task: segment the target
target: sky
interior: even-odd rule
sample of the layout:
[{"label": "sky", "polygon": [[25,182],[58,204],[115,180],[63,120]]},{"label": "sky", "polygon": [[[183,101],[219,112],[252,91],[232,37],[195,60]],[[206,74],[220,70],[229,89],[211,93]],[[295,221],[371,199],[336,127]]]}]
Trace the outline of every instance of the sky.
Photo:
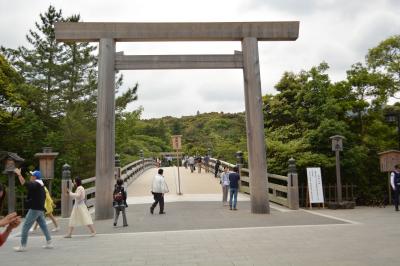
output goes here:
[{"label": "sky", "polygon": [[[258,42],[259,50],[262,94],[276,94],[274,87],[285,71],[298,72],[318,65],[322,62],[327,62],[330,67],[328,73],[332,81],[343,80],[352,64],[364,61],[365,56],[370,48],[377,46],[381,41],[395,34],[400,34],[400,0],[207,0],[196,1],[190,0],[70,0],[0,0],[0,45],[10,48],[29,45],[24,37],[39,19],[39,14],[45,12],[50,4],[63,11],[64,17],[79,13],[84,22],[236,22],[259,21],[300,21],[299,38],[293,42]],[[215,70],[138,70],[120,71],[124,76],[124,83],[119,93],[139,83],[138,100],[128,105],[128,111],[143,107],[142,118],[154,118],[166,116],[178,117],[207,112],[244,112],[244,90],[242,69],[217,69]],[[241,50],[240,42],[163,42],[159,43],[117,43],[117,51],[123,51],[125,55],[164,54],[231,54],[236,50]]]}]

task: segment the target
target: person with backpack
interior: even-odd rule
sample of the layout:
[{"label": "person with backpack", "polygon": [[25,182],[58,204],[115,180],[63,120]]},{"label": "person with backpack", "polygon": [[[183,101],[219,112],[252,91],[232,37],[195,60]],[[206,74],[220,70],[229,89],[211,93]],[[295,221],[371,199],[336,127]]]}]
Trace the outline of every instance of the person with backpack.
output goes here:
[{"label": "person with backpack", "polygon": [[128,226],[127,222],[125,209],[128,207],[126,200],[127,198],[127,194],[123,186],[123,180],[119,178],[116,183],[113,193],[113,206],[115,210],[115,216],[113,225],[116,226],[117,224],[120,212],[122,212],[123,222],[123,227]]},{"label": "person with backpack", "polygon": [[400,178],[400,167],[399,165],[395,165],[395,169],[394,170],[391,174],[391,179],[390,177],[391,183],[391,185],[394,193],[393,194],[393,198],[395,207],[395,211],[399,211],[399,202]]}]

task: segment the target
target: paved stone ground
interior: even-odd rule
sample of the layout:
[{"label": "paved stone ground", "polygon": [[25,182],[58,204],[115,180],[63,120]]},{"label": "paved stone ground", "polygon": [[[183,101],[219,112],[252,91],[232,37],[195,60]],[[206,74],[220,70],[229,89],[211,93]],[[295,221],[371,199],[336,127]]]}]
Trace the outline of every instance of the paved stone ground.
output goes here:
[{"label": "paved stone ground", "polygon": [[[392,208],[375,208],[359,207],[353,210],[336,210],[290,211],[279,209],[273,209],[270,215],[258,215],[250,213],[248,200],[244,197],[239,203],[239,211],[231,211],[216,201],[191,201],[188,196],[185,201],[167,202],[166,207],[167,215],[149,215],[148,205],[140,201],[147,196],[139,196],[140,200],[132,196],[128,216],[129,227],[112,228],[112,221],[108,220],[94,223],[99,235],[90,238],[82,227],[72,239],[65,239],[59,234],[54,236],[55,250],[45,250],[41,248],[45,238],[39,234],[29,238],[28,251],[24,253],[14,253],[11,248],[19,243],[19,237],[12,236],[6,244],[0,248],[0,265],[178,265],[356,265],[400,265],[400,212],[394,212]],[[68,220],[60,220],[64,231]],[[204,199],[212,200],[212,196],[208,195]]]}]

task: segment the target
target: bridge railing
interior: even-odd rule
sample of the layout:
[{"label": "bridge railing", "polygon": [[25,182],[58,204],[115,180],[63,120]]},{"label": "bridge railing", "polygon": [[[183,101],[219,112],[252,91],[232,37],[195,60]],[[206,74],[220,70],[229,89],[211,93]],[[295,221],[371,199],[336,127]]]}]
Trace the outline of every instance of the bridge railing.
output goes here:
[{"label": "bridge railing", "polygon": [[[135,161],[125,166],[120,169],[120,178],[124,180],[128,185],[132,183],[137,177],[147,170],[151,168],[156,167],[156,163],[154,159],[149,158]],[[89,208],[95,206],[95,202],[96,186],[95,188],[96,177],[90,177],[92,178],[83,179],[81,184],[85,187],[86,197],[86,204]],[[67,197],[61,201],[65,203],[66,207],[62,207],[62,217],[69,217],[72,209],[72,199],[69,199],[66,193],[66,190],[69,185],[67,185],[67,182],[72,182],[69,180],[63,180],[62,185],[62,197]]]},{"label": "bridge railing", "polygon": [[153,168],[157,166],[157,164],[155,160],[150,158],[147,159],[139,160],[131,163],[121,168],[121,179],[122,179],[129,185],[138,177],[145,171],[151,168]]},{"label": "bridge railing", "polygon": [[[269,195],[269,199],[270,201],[287,207],[291,209],[298,209],[299,207],[298,178],[296,171],[289,171],[288,176],[276,175],[278,174],[267,173],[268,191],[266,191]],[[250,180],[249,169],[240,167],[240,191],[244,193],[250,194]],[[220,160],[221,164],[218,170],[219,173],[223,171],[224,166],[227,166],[230,171],[233,171],[233,169],[236,165],[231,163]],[[217,159],[213,158],[210,158],[209,163],[209,167],[215,170],[215,166]],[[289,160],[289,166],[292,162],[291,168],[294,169],[294,160]]]}]

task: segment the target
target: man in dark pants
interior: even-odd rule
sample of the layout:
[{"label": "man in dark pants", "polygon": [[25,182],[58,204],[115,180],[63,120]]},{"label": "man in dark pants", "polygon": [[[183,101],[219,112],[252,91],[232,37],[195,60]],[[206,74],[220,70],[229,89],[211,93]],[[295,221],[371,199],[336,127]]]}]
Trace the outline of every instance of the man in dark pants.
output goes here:
[{"label": "man in dark pants", "polygon": [[153,178],[152,187],[152,193],[154,197],[154,202],[150,208],[150,213],[153,214],[154,210],[158,203],[159,203],[160,209],[159,214],[165,214],[164,209],[164,193],[168,193],[169,191],[168,187],[163,176],[163,169],[159,169],[157,175]]},{"label": "man in dark pants", "polygon": [[396,212],[397,211],[399,211],[399,199],[400,181],[400,166],[396,164],[395,169],[391,174],[391,185],[394,193],[393,198]]}]

